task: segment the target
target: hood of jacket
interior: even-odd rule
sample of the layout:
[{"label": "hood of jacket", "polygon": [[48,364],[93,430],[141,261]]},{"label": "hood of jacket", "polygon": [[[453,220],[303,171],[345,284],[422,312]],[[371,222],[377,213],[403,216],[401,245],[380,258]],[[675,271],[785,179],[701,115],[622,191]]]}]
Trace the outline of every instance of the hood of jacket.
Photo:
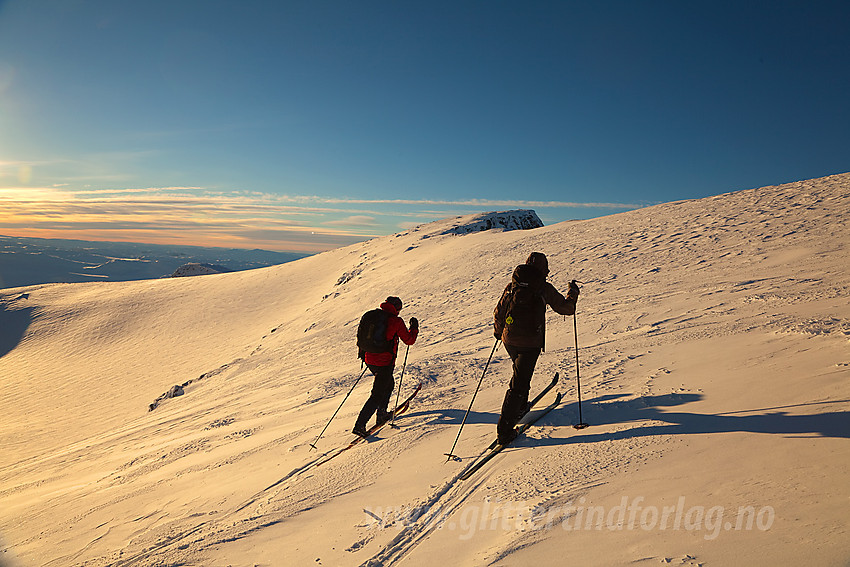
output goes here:
[{"label": "hood of jacket", "polygon": [[380,306],[381,309],[390,313],[391,315],[398,316],[399,312],[396,308],[395,306],[388,302],[383,302]]}]

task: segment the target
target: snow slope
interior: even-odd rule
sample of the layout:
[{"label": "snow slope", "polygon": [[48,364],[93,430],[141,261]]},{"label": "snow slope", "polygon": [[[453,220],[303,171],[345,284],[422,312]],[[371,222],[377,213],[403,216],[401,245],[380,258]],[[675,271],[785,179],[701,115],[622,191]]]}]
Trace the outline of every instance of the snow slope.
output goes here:
[{"label": "snow slope", "polygon": [[[652,207],[611,216],[526,230],[455,231],[466,222],[450,219],[270,268],[195,278],[105,283],[57,284],[0,290],[0,444],[0,565],[470,565],[567,564],[836,565],[850,560],[846,505],[850,483],[850,367],[847,257],[850,173]],[[553,285],[565,291],[571,278],[583,282],[577,317],[583,418],[591,427],[578,431],[574,321],[549,312],[546,349],[537,366],[532,394],[558,370],[565,402],[469,481],[455,481],[463,468],[492,439],[511,364],[501,347],[495,353],[455,451],[464,462],[445,462],[493,345],[491,311],[511,272],[532,250],[548,254]],[[401,395],[421,381],[424,387],[398,425],[317,468],[302,467],[351,438],[349,430],[369,391],[370,377],[363,377],[313,452],[312,444],[360,374],[353,337],[359,316],[391,293],[404,299],[403,317],[420,318],[421,338],[408,352]],[[150,405],[177,384],[185,394]]]}]

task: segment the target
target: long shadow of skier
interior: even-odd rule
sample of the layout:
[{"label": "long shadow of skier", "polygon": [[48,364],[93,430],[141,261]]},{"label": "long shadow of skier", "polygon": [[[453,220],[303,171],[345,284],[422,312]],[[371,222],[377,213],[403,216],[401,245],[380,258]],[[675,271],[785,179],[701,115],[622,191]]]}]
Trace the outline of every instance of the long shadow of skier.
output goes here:
[{"label": "long shadow of skier", "polygon": [[[702,394],[669,394],[660,396],[650,396],[624,401],[610,401],[621,396],[605,396],[591,401],[585,415],[589,423],[599,425],[640,422],[662,422],[663,424],[652,423],[620,431],[594,434],[586,433],[571,436],[565,439],[548,439],[539,441],[539,445],[560,445],[578,443],[589,443],[606,440],[634,438],[661,435],[685,435],[740,432],[787,435],[792,436],[850,438],[850,411],[833,411],[814,414],[791,414],[780,410],[821,404],[814,403],[713,414],[667,411],[663,408],[682,405],[702,399]],[[846,403],[850,400],[836,400],[822,404]],[[569,406],[558,413],[575,411]],[[764,412],[754,415],[739,415],[752,412]]]},{"label": "long shadow of skier", "polygon": [[32,313],[35,309],[31,307],[17,309],[12,308],[10,305],[19,299],[25,299],[29,296],[23,294],[11,302],[5,303],[0,303],[0,357],[4,356],[16,348],[24,336],[32,320]]},{"label": "long shadow of skier", "polygon": [[[436,410],[422,411],[404,414],[402,417],[411,417],[436,416],[436,422],[442,425],[459,425],[463,420],[466,410],[456,409],[447,409],[445,410]],[[496,425],[499,417],[499,413],[487,412],[481,412],[472,410],[466,420],[466,424],[480,424],[484,423]]]}]

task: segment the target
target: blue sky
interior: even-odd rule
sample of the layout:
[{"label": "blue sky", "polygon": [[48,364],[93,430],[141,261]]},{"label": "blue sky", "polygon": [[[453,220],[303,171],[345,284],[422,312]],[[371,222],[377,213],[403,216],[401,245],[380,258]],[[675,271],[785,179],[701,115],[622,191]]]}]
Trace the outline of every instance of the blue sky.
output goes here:
[{"label": "blue sky", "polygon": [[545,223],[610,214],[648,205],[850,171],[850,2],[609,2],[203,1],[0,0],[0,234],[318,251],[444,217],[481,211],[534,207]]}]

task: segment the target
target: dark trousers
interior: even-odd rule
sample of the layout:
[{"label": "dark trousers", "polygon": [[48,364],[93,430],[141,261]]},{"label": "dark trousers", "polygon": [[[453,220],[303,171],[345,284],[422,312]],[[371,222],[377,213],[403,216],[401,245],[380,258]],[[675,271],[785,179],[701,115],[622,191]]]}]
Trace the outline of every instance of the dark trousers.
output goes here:
[{"label": "dark trousers", "polygon": [[541,352],[541,348],[521,348],[505,345],[506,350],[512,359],[513,374],[503,402],[500,418],[497,427],[497,434],[501,437],[507,436],[517,423],[527,409],[531,379],[538,359]]},{"label": "dark trousers", "polygon": [[386,414],[389,403],[394,386],[393,372],[394,366],[379,366],[367,365],[374,376],[374,380],[371,394],[365,403],[360,413],[356,422],[356,427],[360,427],[365,428],[366,424],[372,416],[377,411],[379,415]]}]

